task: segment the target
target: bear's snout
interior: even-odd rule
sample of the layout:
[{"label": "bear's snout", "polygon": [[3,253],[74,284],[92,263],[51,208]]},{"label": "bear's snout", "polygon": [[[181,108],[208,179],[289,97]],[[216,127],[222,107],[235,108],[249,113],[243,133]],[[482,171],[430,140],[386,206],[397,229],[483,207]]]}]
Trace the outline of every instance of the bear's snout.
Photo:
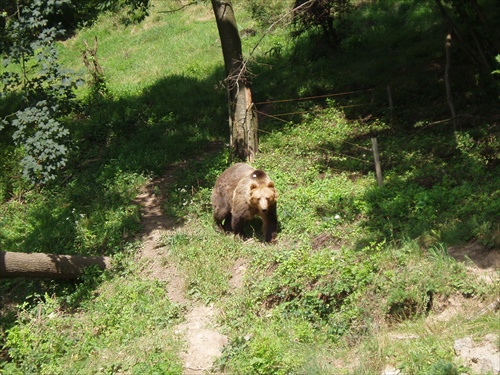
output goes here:
[{"label": "bear's snout", "polygon": [[259,209],[260,212],[265,213],[267,212],[268,208],[268,202],[266,198],[260,198],[258,203]]}]

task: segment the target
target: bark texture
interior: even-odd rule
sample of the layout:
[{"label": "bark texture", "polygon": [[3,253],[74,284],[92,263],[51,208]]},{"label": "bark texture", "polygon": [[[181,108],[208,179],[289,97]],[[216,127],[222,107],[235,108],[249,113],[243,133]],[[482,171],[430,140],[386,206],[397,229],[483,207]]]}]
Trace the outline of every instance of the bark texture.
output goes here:
[{"label": "bark texture", "polygon": [[111,268],[111,262],[109,257],[99,256],[56,255],[58,254],[35,253],[29,254],[25,253],[7,252],[0,252],[0,278],[24,277],[37,278],[70,279],[75,279],[82,274],[85,268],[89,266],[97,266],[102,270]]},{"label": "bark texture", "polygon": [[217,24],[222,47],[225,67],[227,77],[226,82],[228,90],[229,109],[230,143],[235,157],[240,160],[252,162],[258,149],[258,122],[252,98],[252,95],[245,62],[244,63],[242,52],[241,41],[238,30],[232,4],[230,0],[212,0],[212,5]]}]

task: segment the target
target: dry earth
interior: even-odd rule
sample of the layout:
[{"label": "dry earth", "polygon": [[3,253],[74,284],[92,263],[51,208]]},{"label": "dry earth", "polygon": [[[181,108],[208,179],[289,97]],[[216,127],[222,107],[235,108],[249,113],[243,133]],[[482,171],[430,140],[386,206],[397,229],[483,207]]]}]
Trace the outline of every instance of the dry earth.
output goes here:
[{"label": "dry earth", "polygon": [[[143,276],[168,282],[167,292],[171,301],[184,307],[186,312],[184,322],[177,326],[175,332],[181,336],[185,342],[185,349],[181,356],[183,361],[183,374],[199,374],[203,373],[211,368],[215,359],[221,355],[222,349],[227,342],[227,337],[220,333],[215,323],[218,312],[213,306],[206,306],[198,302],[194,302],[186,298],[186,287],[184,277],[173,262],[169,261],[168,247],[161,247],[160,238],[164,235],[174,230],[174,221],[164,215],[161,209],[162,198],[154,193],[156,185],[163,192],[173,181],[173,176],[178,168],[185,168],[185,163],[181,163],[168,170],[163,178],[156,179],[149,183],[137,197],[136,202],[141,205],[143,230],[141,234],[142,246],[138,256],[139,260],[144,263]],[[241,269],[239,265],[235,269],[235,279],[241,279]]]}]

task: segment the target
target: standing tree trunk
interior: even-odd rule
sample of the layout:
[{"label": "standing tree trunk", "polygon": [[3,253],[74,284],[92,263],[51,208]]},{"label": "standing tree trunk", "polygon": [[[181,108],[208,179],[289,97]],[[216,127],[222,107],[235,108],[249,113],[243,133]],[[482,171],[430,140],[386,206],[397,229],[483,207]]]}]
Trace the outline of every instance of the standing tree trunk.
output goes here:
[{"label": "standing tree trunk", "polygon": [[232,4],[230,0],[211,0],[213,9],[215,16],[221,42],[227,78],[226,81],[228,91],[229,109],[230,142],[234,155],[238,159],[245,160],[252,162],[258,149],[258,122],[252,98],[251,90],[247,75],[246,65],[243,59],[241,43]]}]

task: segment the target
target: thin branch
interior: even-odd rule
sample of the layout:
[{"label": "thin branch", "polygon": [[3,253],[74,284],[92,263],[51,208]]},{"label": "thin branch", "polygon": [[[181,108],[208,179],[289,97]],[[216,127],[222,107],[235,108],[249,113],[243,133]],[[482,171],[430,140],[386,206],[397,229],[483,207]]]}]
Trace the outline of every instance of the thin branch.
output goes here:
[{"label": "thin branch", "polygon": [[262,41],[270,32],[276,25],[280,23],[291,14],[295,13],[298,10],[314,2],[316,0],[308,0],[302,4],[292,9],[280,18],[274,22],[269,26],[250,52],[249,56],[252,56],[255,51]]},{"label": "thin branch", "polygon": [[185,8],[192,5],[195,5],[199,2],[195,1],[191,1],[193,2],[188,3],[177,9],[171,10],[157,11],[157,13],[174,13],[180,11]]},{"label": "thin branch", "polygon": [[246,72],[248,62],[255,52],[257,48],[263,40],[271,31],[276,25],[280,23],[286,18],[300,9],[314,2],[316,0],[309,0],[304,3],[292,9],[280,18],[271,24],[266,30],[254,46],[250,52],[247,58],[242,61],[240,70],[238,68],[238,75],[235,79],[239,80],[243,74],[243,72]]}]

